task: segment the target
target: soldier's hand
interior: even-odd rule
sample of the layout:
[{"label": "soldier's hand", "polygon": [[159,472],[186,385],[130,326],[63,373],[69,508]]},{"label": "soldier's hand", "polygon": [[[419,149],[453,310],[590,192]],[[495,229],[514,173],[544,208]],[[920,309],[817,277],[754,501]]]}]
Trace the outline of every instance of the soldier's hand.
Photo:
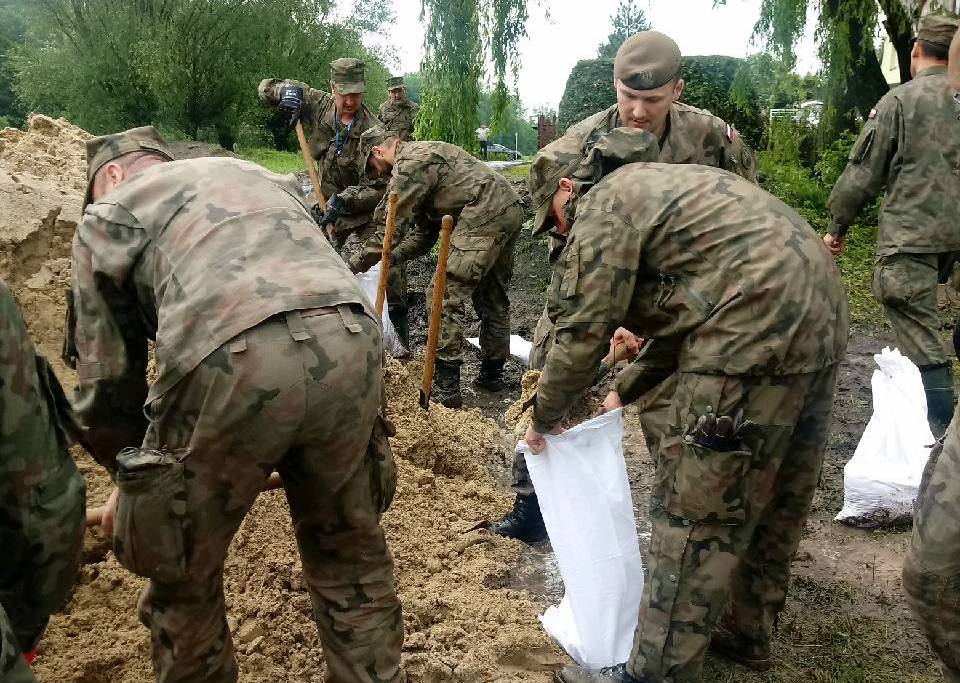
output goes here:
[{"label": "soldier's hand", "polygon": [[[538,454],[542,453],[546,446],[545,435],[537,431],[532,424],[528,426],[524,439],[533,454]],[[563,429],[558,425],[548,433],[556,435],[562,433]]]},{"label": "soldier's hand", "polygon": [[601,406],[601,413],[606,413],[623,407],[622,399],[617,391],[611,390],[605,398]]},{"label": "soldier's hand", "polygon": [[106,537],[112,537],[115,515],[120,491],[118,487],[114,486],[109,498],[104,507],[101,524],[101,530]]},{"label": "soldier's hand", "polygon": [[280,89],[280,99],[278,109],[289,116],[289,125],[292,126],[299,117],[304,103],[304,92],[302,87],[290,84],[285,84]]},{"label": "soldier's hand", "polygon": [[614,363],[627,359],[633,359],[638,355],[643,339],[638,337],[630,331],[620,326],[615,332],[610,341],[610,350],[609,354]]},{"label": "soldier's hand", "polygon": [[826,233],[823,238],[824,243],[832,255],[836,257],[843,253],[845,246],[845,241],[843,238],[839,238],[829,233]]},{"label": "soldier's hand", "polygon": [[344,207],[344,202],[338,195],[334,194],[329,199],[327,202],[327,210],[322,220],[321,225],[323,227],[334,224],[341,214]]}]

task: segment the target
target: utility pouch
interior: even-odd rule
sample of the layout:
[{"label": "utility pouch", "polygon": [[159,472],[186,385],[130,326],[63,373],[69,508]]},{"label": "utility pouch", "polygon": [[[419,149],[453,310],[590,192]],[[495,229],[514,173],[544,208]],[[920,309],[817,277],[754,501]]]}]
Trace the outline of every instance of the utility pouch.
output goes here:
[{"label": "utility pouch", "polygon": [[389,441],[389,437],[395,435],[396,431],[391,422],[385,417],[378,415],[374,424],[367,450],[367,456],[370,460],[371,474],[371,485],[374,501],[380,513],[386,512],[392,503],[397,488],[397,473],[396,466]]},{"label": "utility pouch", "polygon": [[187,540],[190,523],[187,511],[187,496],[182,459],[186,454],[185,450],[178,455],[164,450],[125,448],[117,457],[117,482],[120,492],[114,523],[113,550],[119,562],[135,574],[164,583],[183,582],[187,577]]}]

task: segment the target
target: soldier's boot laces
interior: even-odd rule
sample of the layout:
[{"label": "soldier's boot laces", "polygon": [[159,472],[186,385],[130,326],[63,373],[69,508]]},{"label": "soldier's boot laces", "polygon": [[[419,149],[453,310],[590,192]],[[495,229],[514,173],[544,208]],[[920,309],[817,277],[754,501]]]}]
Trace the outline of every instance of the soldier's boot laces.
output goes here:
[{"label": "soldier's boot laces", "polygon": [[388,306],[388,307],[388,316],[397,334],[399,340],[403,348],[402,352],[396,357],[399,359],[410,358],[409,327],[409,321],[408,310],[407,306],[393,305]]},{"label": "soldier's boot laces", "polygon": [[477,388],[493,392],[503,391],[504,387],[503,374],[504,360],[481,360],[480,372],[472,384]]},{"label": "soldier's boot laces", "polygon": [[433,386],[431,392],[431,398],[449,408],[461,408],[463,403],[460,385],[460,363],[436,359]]},{"label": "soldier's boot laces", "polygon": [[709,649],[712,653],[735,662],[753,671],[761,672],[769,670],[773,665],[769,643],[756,641],[737,632],[728,624],[722,621],[713,628]]},{"label": "soldier's boot laces", "polygon": [[534,493],[529,495],[517,495],[514,502],[513,510],[497,521],[492,523],[490,529],[495,534],[516,539],[528,544],[540,542],[548,537],[541,511],[539,507],[537,495]]},{"label": "soldier's boot laces", "polygon": [[622,663],[614,666],[602,668],[598,670],[586,670],[576,666],[566,667],[555,675],[555,682],[560,683],[647,683],[646,679],[635,677],[627,671],[626,664]]}]

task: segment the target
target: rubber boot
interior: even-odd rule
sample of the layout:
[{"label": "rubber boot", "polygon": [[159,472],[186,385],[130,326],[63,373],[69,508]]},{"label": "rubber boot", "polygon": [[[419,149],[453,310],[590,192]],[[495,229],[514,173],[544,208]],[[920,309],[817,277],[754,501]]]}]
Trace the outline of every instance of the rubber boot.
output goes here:
[{"label": "rubber boot", "polygon": [[537,495],[533,493],[528,495],[517,495],[514,502],[513,510],[499,520],[491,524],[491,531],[495,534],[516,539],[528,544],[540,542],[548,537],[541,511],[539,507]]},{"label": "rubber boot", "polygon": [[646,683],[646,679],[635,677],[627,671],[626,664],[619,664],[614,666],[606,667],[596,670],[590,670],[575,666],[567,666],[555,675],[555,682],[560,683]]},{"label": "rubber boot", "polygon": [[729,624],[721,620],[713,629],[709,648],[710,652],[735,662],[753,671],[761,672],[769,670],[773,664],[769,643],[763,643],[749,639],[739,633]]},{"label": "rubber boot", "polygon": [[431,392],[431,398],[449,408],[462,408],[462,398],[460,384],[460,363],[438,359],[435,362],[435,368],[433,386]]},{"label": "rubber boot", "polygon": [[927,418],[933,435],[938,439],[943,436],[952,418],[954,410],[954,399],[953,380],[949,365],[938,365],[921,368],[921,376],[927,400]]},{"label": "rubber boot", "polygon": [[394,328],[403,347],[403,352],[396,358],[409,358],[410,354],[409,331],[409,318],[407,305],[388,305],[388,306],[388,316]]},{"label": "rubber boot", "polygon": [[504,360],[481,360],[480,372],[473,382],[474,387],[488,391],[495,392],[502,391],[504,387],[503,374]]}]

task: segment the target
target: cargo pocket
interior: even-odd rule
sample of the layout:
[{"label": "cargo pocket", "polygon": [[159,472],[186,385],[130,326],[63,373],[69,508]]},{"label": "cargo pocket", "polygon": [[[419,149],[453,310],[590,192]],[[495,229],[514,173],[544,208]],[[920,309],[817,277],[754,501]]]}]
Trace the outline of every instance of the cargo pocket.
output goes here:
[{"label": "cargo pocket", "polygon": [[187,496],[182,459],[187,454],[185,449],[174,453],[136,449],[125,449],[117,457],[118,465],[117,484],[120,494],[114,521],[113,550],[119,562],[135,574],[164,583],[181,582],[187,578],[187,557],[186,536],[188,531]]},{"label": "cargo pocket", "polygon": [[495,238],[481,235],[463,235],[457,236],[455,231],[451,241],[446,270],[449,277],[460,282],[466,283],[479,281],[487,269],[487,264],[495,262]]},{"label": "cargo pocket", "polygon": [[868,155],[876,134],[876,128],[872,128],[866,132],[852,149],[848,159],[848,161],[854,164],[860,164]]},{"label": "cargo pocket", "polygon": [[389,509],[395,494],[397,485],[397,474],[396,467],[388,437],[395,435],[395,429],[390,421],[382,416],[378,415],[375,422],[367,449],[367,455],[370,461],[371,471],[371,485],[374,503],[381,514]]},{"label": "cargo pocket", "polygon": [[890,306],[902,306],[928,294],[934,290],[937,274],[936,267],[908,255],[898,254],[892,256],[882,257],[875,266],[872,287],[874,296],[883,304]]},{"label": "cargo pocket", "polygon": [[752,452],[746,449],[719,452],[682,439],[675,444],[677,459],[672,479],[665,489],[664,509],[671,514],[691,521],[729,525],[740,524],[746,520],[745,480],[752,461]]}]

